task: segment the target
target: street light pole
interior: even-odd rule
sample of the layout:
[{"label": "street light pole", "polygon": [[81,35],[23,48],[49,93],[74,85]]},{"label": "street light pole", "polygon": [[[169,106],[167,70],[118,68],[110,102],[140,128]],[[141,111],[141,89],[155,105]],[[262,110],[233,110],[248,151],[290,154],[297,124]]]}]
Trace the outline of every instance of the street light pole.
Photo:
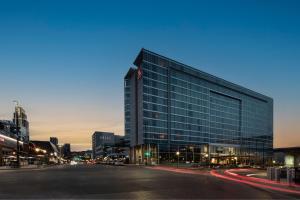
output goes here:
[{"label": "street light pole", "polygon": [[179,156],[180,154],[179,149],[176,153],[178,159],[177,160],[177,169],[179,166]]},{"label": "street light pole", "polygon": [[193,159],[193,163],[195,163],[194,148],[194,146],[191,147]]},{"label": "street light pole", "polygon": [[19,121],[18,110],[19,102],[15,100],[16,101],[12,101],[15,103],[15,114],[16,122],[15,120],[16,126],[17,142],[17,166],[19,169],[20,165],[20,156],[19,139],[20,141],[19,134]]},{"label": "street light pole", "polygon": [[265,154],[264,149],[265,151],[264,145],[264,141],[263,143],[263,168],[265,168],[265,157],[264,152]]}]

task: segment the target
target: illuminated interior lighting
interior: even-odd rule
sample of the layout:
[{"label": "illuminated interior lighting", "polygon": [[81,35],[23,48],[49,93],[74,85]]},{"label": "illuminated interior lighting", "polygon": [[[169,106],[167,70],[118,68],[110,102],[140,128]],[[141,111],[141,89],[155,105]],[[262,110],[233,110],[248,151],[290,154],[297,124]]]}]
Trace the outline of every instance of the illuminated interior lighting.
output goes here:
[{"label": "illuminated interior lighting", "polygon": [[[0,134],[0,137],[6,139],[4,140],[14,141],[12,142],[17,142],[17,140],[13,138]],[[21,141],[18,142],[21,144],[23,144],[23,142]]]}]

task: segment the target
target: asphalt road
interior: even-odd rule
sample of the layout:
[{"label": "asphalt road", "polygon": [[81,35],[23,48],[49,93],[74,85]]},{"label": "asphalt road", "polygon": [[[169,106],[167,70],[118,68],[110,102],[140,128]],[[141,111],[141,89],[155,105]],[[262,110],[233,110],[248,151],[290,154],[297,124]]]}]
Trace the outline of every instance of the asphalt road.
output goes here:
[{"label": "asphalt road", "polygon": [[72,166],[58,167],[35,170],[20,170],[14,171],[0,170],[0,198],[19,198],[23,199],[28,198],[46,198],[50,199],[65,198],[87,198],[91,199],[96,198],[102,198],[106,199],[110,198],[125,199],[182,199],[221,198],[232,199],[236,198],[243,199],[269,199],[273,198],[277,199],[298,198],[300,197],[291,195],[257,188],[242,184],[216,178],[209,175],[196,175],[182,174],[171,172],[148,169],[142,167],[130,166],[113,166],[91,165],[89,166]]}]

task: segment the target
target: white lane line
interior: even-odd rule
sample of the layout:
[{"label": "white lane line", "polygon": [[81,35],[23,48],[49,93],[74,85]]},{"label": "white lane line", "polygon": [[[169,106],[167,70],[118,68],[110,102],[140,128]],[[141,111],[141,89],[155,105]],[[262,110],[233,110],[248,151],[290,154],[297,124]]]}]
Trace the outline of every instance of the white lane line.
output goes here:
[{"label": "white lane line", "polygon": [[257,175],[258,174],[248,174],[245,176],[249,177]]}]

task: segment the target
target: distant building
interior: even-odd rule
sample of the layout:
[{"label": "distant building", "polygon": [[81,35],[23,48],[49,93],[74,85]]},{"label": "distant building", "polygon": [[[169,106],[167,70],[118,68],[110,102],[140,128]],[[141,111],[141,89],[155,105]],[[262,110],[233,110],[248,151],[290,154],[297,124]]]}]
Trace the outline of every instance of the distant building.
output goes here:
[{"label": "distant building", "polygon": [[62,153],[64,158],[70,158],[71,156],[71,145],[67,143],[63,145],[62,148]]},{"label": "distant building", "polygon": [[93,135],[92,138],[92,144],[93,158],[100,157],[105,155],[105,148],[107,148],[113,146],[115,143],[115,137],[114,133],[108,132],[100,132],[96,131]]},{"label": "distant building", "polygon": [[273,161],[274,159],[274,164],[282,166],[291,167],[300,167],[300,147],[288,147],[286,148],[275,148],[274,151],[274,156]]},{"label": "distant building", "polygon": [[88,150],[84,151],[79,151],[71,152],[71,156],[73,160],[90,160],[92,157],[92,150]]},{"label": "distant building", "polygon": [[[20,106],[16,106],[15,109],[13,120],[13,121],[16,125],[17,121],[18,121],[18,126],[20,129],[20,133],[19,131],[20,136],[20,140],[26,143],[30,142],[29,141],[29,123],[27,119],[27,116],[24,109]],[[17,119],[18,116],[18,120]]]},{"label": "distant building", "polygon": [[42,151],[40,150],[45,150],[46,154],[52,155],[53,154],[58,155],[59,153],[59,151],[57,147],[52,143],[48,141],[30,141],[30,146],[34,148],[33,149],[37,152]]},{"label": "distant building", "polygon": [[50,142],[55,145],[58,146],[58,138],[56,137],[50,137]]},{"label": "distant building", "polygon": [[35,157],[41,161],[48,163],[58,163],[59,161],[58,159],[59,151],[56,145],[49,141],[30,141],[29,145],[30,147],[29,153],[31,157]]},{"label": "distant building", "polygon": [[86,150],[85,153],[85,155],[84,155],[86,159],[91,159],[92,157],[92,150]]},{"label": "distant building", "polygon": [[114,144],[120,144],[124,142],[124,136],[118,135],[114,135]]}]

